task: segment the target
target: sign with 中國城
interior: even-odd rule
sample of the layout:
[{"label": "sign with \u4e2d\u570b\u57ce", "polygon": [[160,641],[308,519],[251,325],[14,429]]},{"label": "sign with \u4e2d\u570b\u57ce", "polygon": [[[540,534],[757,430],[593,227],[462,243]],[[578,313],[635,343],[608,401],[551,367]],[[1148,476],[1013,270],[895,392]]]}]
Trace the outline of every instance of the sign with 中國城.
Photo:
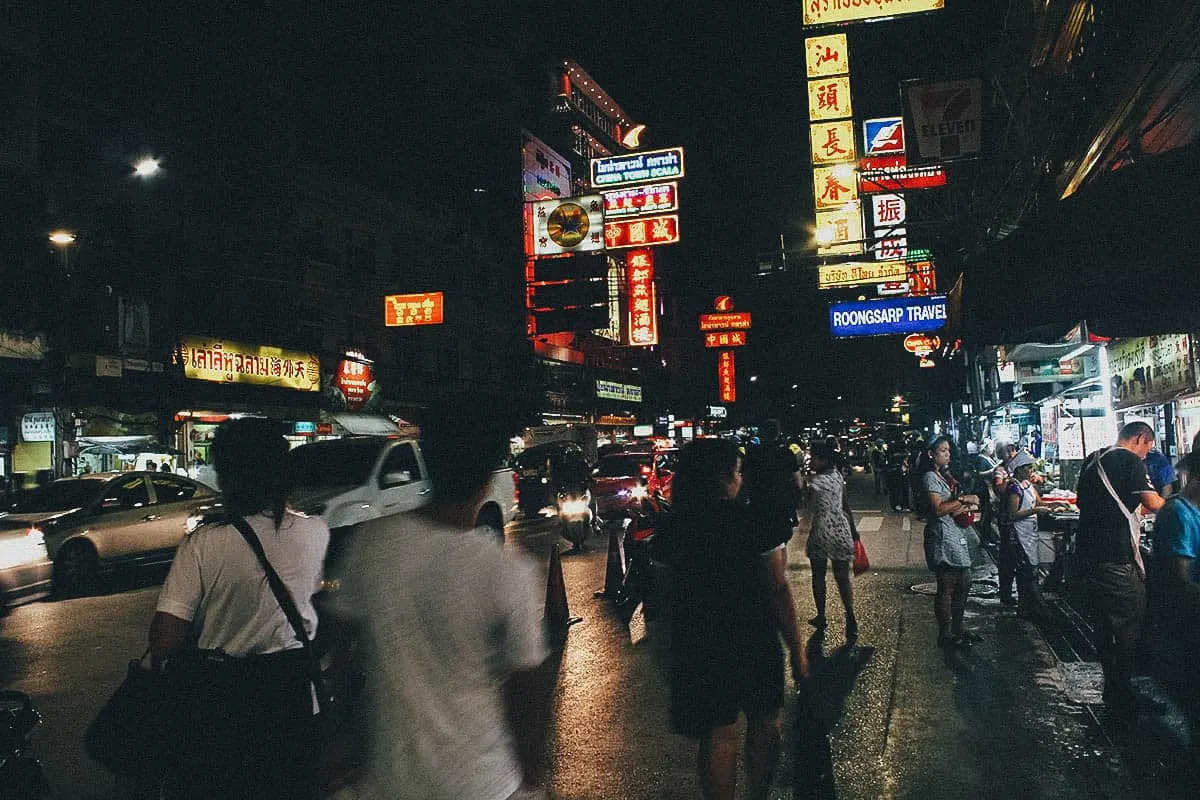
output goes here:
[{"label": "sign with \u4e2d\u570b\u57ce", "polygon": [[815,122],[810,125],[810,158],[814,166],[857,161],[856,145],[852,119],[840,120]]},{"label": "sign with \u4e2d\u570b\u57ce", "polygon": [[905,297],[835,303],[830,306],[830,322],[832,335],[839,338],[923,332],[936,330],[945,326],[947,319],[947,304],[945,295],[924,297]]},{"label": "sign with \u4e2d\u570b\u57ce", "polygon": [[857,22],[941,10],[944,5],[944,0],[803,0],[803,25],[810,27],[842,23]]},{"label": "sign with \u4e2d\u570b\u57ce", "polygon": [[907,279],[908,269],[907,263],[901,259],[892,261],[856,262],[818,266],[818,289],[827,289]]},{"label": "sign with \u4e2d\u570b\u57ce", "polygon": [[806,64],[806,72],[809,79],[845,74],[849,72],[847,41],[847,35],[841,33],[805,38]]},{"label": "sign with \u4e2d\u570b\u57ce", "polygon": [[597,379],[595,393],[597,398],[610,399],[629,402],[642,402],[642,386],[633,385],[599,379]]},{"label": "sign with \u4e2d\u570b\u57ce", "polygon": [[863,230],[861,210],[861,203],[856,201],[834,210],[816,212],[816,231],[815,235],[818,255],[855,255],[863,253]]},{"label": "sign with \u4e2d\u570b\u57ce", "polygon": [[528,202],[566,197],[571,196],[572,186],[572,175],[570,163],[534,135],[521,129],[522,169],[522,183],[523,199]]},{"label": "sign with \u4e2d\u570b\u57ce", "polygon": [[674,211],[678,209],[678,185],[675,181],[669,183],[646,185],[605,191],[601,193],[604,200],[604,215],[606,219]]},{"label": "sign with \u4e2d\u570b\u57ce", "polygon": [[845,164],[828,167],[814,167],[813,172],[815,205],[817,210],[827,210],[836,209],[858,200],[858,190],[853,165]]},{"label": "sign with \u4e2d\u570b\u57ce", "polygon": [[841,119],[853,116],[850,91],[850,77],[843,75],[808,81],[808,104],[810,121]]},{"label": "sign with \u4e2d\u570b\u57ce", "polygon": [[265,345],[248,345],[232,341],[197,337],[185,337],[176,358],[182,362],[185,378],[223,383],[236,383],[274,386],[302,391],[320,391],[320,364],[317,355]]},{"label": "sign with \u4e2d\u570b\u57ce", "polygon": [[743,330],[737,330],[733,331],[722,331],[705,333],[705,344],[706,348],[736,347],[744,346],[747,342],[747,331]]},{"label": "sign with \u4e2d\u570b\u57ce", "polygon": [[55,417],[53,412],[35,412],[24,414],[21,419],[21,439],[26,442],[53,442],[55,438]]},{"label": "sign with \u4e2d\u570b\u57ce", "polygon": [[906,110],[913,122],[906,151],[912,160],[925,163],[978,156],[982,149],[982,81],[977,78],[951,81],[913,81],[902,83],[901,88]]},{"label": "sign with \u4e2d\u570b\u57ce", "polygon": [[444,323],[444,300],[442,292],[427,292],[425,293],[388,295],[384,297],[385,313],[384,325],[388,327],[402,327],[440,324]]},{"label": "sign with \u4e2d\u570b\u57ce", "polygon": [[526,229],[525,248],[527,256],[552,256],[604,250],[604,225],[603,198],[598,194],[554,200],[539,201],[526,204],[525,225]]},{"label": "sign with \u4e2d\u570b\u57ce", "polygon": [[590,163],[592,187],[597,188],[675,179],[684,177],[684,151],[682,147],[674,147],[665,149],[591,159]]},{"label": "sign with \u4e2d\u570b\u57ce", "polygon": [[604,223],[604,240],[608,249],[616,249],[670,244],[680,241],[678,214],[657,216],[638,217],[608,221]]}]

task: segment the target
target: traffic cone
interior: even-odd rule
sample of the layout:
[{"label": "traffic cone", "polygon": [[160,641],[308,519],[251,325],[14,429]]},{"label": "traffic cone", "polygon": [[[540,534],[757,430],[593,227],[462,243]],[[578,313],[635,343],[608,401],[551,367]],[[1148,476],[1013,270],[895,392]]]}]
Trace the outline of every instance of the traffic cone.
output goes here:
[{"label": "traffic cone", "polygon": [[594,592],[594,596],[611,599],[618,595],[623,585],[625,577],[625,564],[624,539],[625,525],[615,521],[608,523],[609,533],[609,539],[604,589]]},{"label": "traffic cone", "polygon": [[570,626],[582,621],[581,617],[570,616],[558,545],[554,544],[551,548],[548,572],[544,619],[548,633],[557,641],[563,640]]}]

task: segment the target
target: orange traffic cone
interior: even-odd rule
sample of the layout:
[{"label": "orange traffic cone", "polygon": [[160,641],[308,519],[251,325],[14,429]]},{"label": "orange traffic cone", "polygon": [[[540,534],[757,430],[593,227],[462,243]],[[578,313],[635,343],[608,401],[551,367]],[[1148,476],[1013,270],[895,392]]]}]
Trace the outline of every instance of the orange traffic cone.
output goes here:
[{"label": "orange traffic cone", "polygon": [[544,619],[548,633],[557,641],[561,641],[565,636],[570,626],[582,621],[581,617],[570,616],[558,545],[554,544],[551,548],[548,572]]},{"label": "orange traffic cone", "polygon": [[594,593],[594,596],[611,599],[617,596],[624,583],[625,573],[624,536],[625,526],[616,522],[609,522],[608,526],[609,530],[609,539],[606,568],[605,583],[603,589]]}]

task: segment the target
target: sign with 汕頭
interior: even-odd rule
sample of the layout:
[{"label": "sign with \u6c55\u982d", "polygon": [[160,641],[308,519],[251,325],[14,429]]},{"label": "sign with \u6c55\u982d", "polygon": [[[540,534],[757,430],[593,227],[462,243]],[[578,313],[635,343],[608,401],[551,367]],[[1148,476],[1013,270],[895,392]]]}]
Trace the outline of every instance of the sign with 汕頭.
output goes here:
[{"label": "sign with \u6c55\u982d", "polygon": [[865,120],[863,124],[864,134],[864,151],[866,155],[905,154],[905,143],[903,123],[903,117],[886,117]]},{"label": "sign with \u6c55\u982d", "polygon": [[608,249],[616,249],[671,244],[680,240],[678,215],[666,215],[612,220],[604,222],[604,240]]},{"label": "sign with \u6c55\u982d", "polygon": [[747,341],[747,331],[743,330],[729,331],[709,332],[704,335],[706,348],[737,347],[744,346]]},{"label": "sign with \u6c55\u982d", "polygon": [[728,330],[748,330],[751,326],[751,312],[727,312],[725,313],[708,313],[699,315],[699,326],[701,331]]},{"label": "sign with \u6c55\u982d", "polygon": [[818,289],[828,289],[906,279],[908,266],[902,259],[897,261],[855,262],[819,266],[818,281]]},{"label": "sign with \u6c55\u982d", "polygon": [[722,403],[732,403],[736,401],[735,358],[733,350],[721,350],[718,354],[718,370],[719,398]]},{"label": "sign with \u6c55\u982d", "polygon": [[320,391],[320,364],[317,355],[264,345],[248,345],[236,342],[198,337],[185,337],[176,358],[183,364],[185,378],[222,383],[236,383],[274,386],[302,391]]},{"label": "sign with \u6c55\u982d", "polygon": [[817,210],[839,209],[846,204],[858,201],[858,191],[856,177],[852,165],[845,164],[831,167],[814,167],[813,172],[815,205]]},{"label": "sign with \u6c55\u982d", "polygon": [[388,327],[401,327],[440,324],[444,323],[444,301],[442,292],[426,292],[428,293],[388,295],[384,297],[385,313],[384,325]]},{"label": "sign with \u6c55\u982d", "polygon": [[923,332],[941,329],[947,322],[947,303],[944,295],[926,297],[905,297],[835,303],[830,306],[830,321],[832,334],[838,338]]},{"label": "sign with \u6c55\u982d", "polygon": [[665,149],[591,159],[590,163],[592,188],[598,188],[676,179],[684,177],[684,151],[682,147],[674,147]]},{"label": "sign with \u6c55\u982d", "polygon": [[816,231],[815,235],[818,255],[855,255],[863,253],[863,230],[861,210],[861,203],[856,201],[835,210],[816,212]]},{"label": "sign with \u6c55\u982d", "polygon": [[605,191],[601,193],[604,200],[604,215],[606,219],[674,211],[678,209],[678,185],[675,181],[667,183],[648,185]]},{"label": "sign with \u6c55\u982d", "polygon": [[925,163],[978,156],[982,149],[982,81],[977,78],[949,81],[909,81],[901,84],[902,96],[912,123],[907,149],[910,160]]},{"label": "sign with \u6c55\u982d", "polygon": [[553,256],[604,250],[604,225],[603,198],[598,194],[553,200],[539,201],[525,204],[525,251],[527,256]]},{"label": "sign with \u6c55\u982d", "polygon": [[596,386],[595,393],[597,398],[610,399],[629,402],[642,402],[642,386],[633,385],[604,380],[596,379]]},{"label": "sign with \u6c55\u982d", "polygon": [[803,23],[805,27],[811,27],[842,23],[857,22],[941,10],[944,5],[944,0],[803,0]]},{"label": "sign with \u6c55\u982d", "polygon": [[522,183],[523,199],[527,202],[566,197],[570,196],[572,189],[572,175],[570,163],[534,135],[522,129],[521,134],[522,166]]},{"label": "sign with \u6c55\u982d", "polygon": [[847,118],[853,116],[849,76],[843,75],[808,81],[808,103],[810,120],[815,121]]},{"label": "sign with \u6c55\u982d", "polygon": [[847,41],[847,35],[841,33],[805,38],[806,64],[807,77],[811,79],[845,74],[849,72]]},{"label": "sign with \u6c55\u982d", "polygon": [[857,156],[853,120],[840,120],[815,122],[810,125],[810,152],[811,162],[815,165],[837,164],[857,161]]},{"label": "sign with \u6c55\u982d", "polygon": [[630,346],[649,346],[658,344],[657,321],[658,310],[654,275],[654,260],[653,251],[649,249],[635,249],[628,252],[626,261],[627,269],[628,338]]}]

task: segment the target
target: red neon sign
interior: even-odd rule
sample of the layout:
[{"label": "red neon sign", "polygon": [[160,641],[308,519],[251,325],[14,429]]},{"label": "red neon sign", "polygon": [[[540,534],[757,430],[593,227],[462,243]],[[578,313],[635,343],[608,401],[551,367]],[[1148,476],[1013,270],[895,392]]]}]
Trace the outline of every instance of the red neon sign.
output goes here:
[{"label": "red neon sign", "polygon": [[604,225],[604,236],[607,249],[617,249],[631,247],[642,247],[675,243],[679,240],[678,215],[665,215],[663,216],[640,217],[622,220],[606,221]]},{"label": "red neon sign", "polygon": [[604,200],[604,212],[606,219],[672,211],[678,209],[677,182],[640,186],[601,192]]},{"label": "red neon sign", "polygon": [[946,185],[947,180],[944,168],[938,165],[920,166],[907,166],[904,156],[866,157],[860,161],[859,192],[865,194],[934,188]]},{"label": "red neon sign", "polygon": [[747,339],[747,332],[743,330],[738,331],[730,331],[710,332],[705,334],[705,346],[708,348],[733,347],[745,346]]},{"label": "red neon sign", "polygon": [[749,329],[751,325],[751,312],[730,312],[728,313],[717,313],[701,314],[699,318],[699,326],[701,331],[743,329]]},{"label": "red neon sign", "polygon": [[648,249],[635,249],[627,253],[627,280],[629,324],[629,344],[635,346],[646,346],[658,344],[656,299],[653,252]]},{"label": "red neon sign", "polygon": [[429,292],[431,293],[391,295],[385,296],[385,326],[408,326],[442,324],[444,319],[443,310],[443,292]]},{"label": "red neon sign", "polygon": [[718,355],[718,374],[720,397],[720,401],[724,403],[736,402],[735,365],[734,350],[721,350]]}]

